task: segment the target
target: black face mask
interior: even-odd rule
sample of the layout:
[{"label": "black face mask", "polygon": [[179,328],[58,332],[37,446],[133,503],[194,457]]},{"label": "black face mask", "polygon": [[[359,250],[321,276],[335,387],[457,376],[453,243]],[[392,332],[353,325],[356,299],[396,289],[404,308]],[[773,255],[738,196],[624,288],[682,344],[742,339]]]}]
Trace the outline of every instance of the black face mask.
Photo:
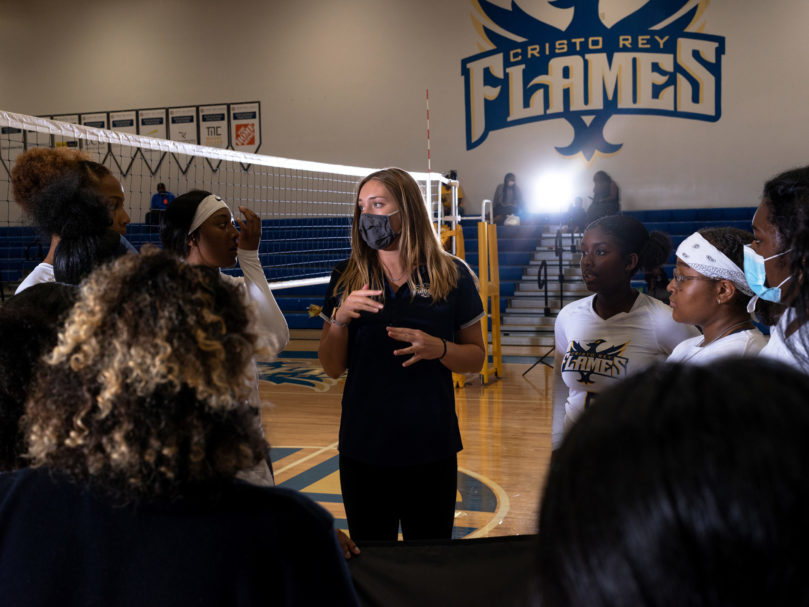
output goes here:
[{"label": "black face mask", "polygon": [[399,235],[393,231],[390,222],[390,216],[400,211],[396,211],[390,215],[377,215],[365,213],[361,214],[359,218],[359,231],[362,238],[369,247],[377,250],[384,249],[390,245]]}]

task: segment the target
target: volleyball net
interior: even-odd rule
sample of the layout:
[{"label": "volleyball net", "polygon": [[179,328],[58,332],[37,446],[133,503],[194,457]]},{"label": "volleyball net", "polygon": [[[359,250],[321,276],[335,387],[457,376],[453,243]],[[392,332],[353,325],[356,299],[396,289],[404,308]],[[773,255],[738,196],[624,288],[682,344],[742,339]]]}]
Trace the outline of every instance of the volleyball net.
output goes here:
[{"label": "volleyball net", "polygon": [[[159,244],[159,212],[152,214],[151,201],[159,183],[164,184],[167,191],[179,195],[193,189],[207,190],[222,196],[238,216],[238,206],[246,206],[262,218],[262,243],[259,253],[268,279],[275,289],[327,282],[333,267],[350,254],[350,229],[357,185],[361,178],[378,169],[316,162],[235,151],[137,135],[9,112],[0,110],[0,263],[5,283],[23,276],[39,261],[40,246],[33,246],[31,221],[13,201],[10,174],[16,158],[25,151],[34,147],[66,147],[81,150],[87,157],[108,167],[124,186],[126,197],[125,207],[132,221],[127,230],[127,238],[138,248],[147,243]],[[440,201],[442,183],[456,200],[457,183],[437,173],[410,172],[421,188],[429,212],[441,230],[444,212]]]}]

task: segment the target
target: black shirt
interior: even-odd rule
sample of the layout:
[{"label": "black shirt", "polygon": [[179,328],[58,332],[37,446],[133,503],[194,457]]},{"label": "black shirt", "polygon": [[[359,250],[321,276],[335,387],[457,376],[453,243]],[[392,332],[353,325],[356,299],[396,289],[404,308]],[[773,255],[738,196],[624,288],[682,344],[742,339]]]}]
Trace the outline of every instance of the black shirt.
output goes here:
[{"label": "black shirt", "polygon": [[[478,322],[483,317],[483,307],[473,275],[463,262],[456,260],[459,275],[457,284],[444,301],[434,303],[429,294],[426,267],[418,270],[424,278],[424,290],[419,290],[411,300],[411,290],[405,282],[396,293],[387,284],[383,309],[377,313],[364,312],[349,324],[348,372],[343,395],[339,447],[341,454],[368,463],[397,466],[429,463],[450,457],[463,448],[456,414],[451,371],[438,360],[421,360],[408,367],[401,366],[411,355],[394,356],[393,351],[410,345],[390,339],[385,328],[392,326],[419,329],[432,336],[454,341],[457,332]],[[323,316],[328,319],[338,300],[332,295],[335,284],[347,265],[345,260],[333,272],[323,308]]]},{"label": "black shirt", "polygon": [[307,498],[288,489],[255,487],[235,480],[204,487],[179,500],[119,505],[102,493],[43,470],[24,469],[0,475],[0,604],[11,606],[64,606],[193,605],[197,606],[310,605],[358,605],[345,562],[336,542],[331,515]]}]

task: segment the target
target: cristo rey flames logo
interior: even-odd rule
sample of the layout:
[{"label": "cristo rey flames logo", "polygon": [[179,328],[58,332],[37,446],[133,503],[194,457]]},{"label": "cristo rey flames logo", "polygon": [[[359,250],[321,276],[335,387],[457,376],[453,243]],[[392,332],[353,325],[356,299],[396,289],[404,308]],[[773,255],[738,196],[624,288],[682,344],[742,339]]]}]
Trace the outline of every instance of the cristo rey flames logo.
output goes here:
[{"label": "cristo rey flames logo", "polygon": [[627,358],[622,355],[629,342],[617,345],[609,345],[603,348],[599,349],[606,342],[602,339],[597,339],[584,345],[580,342],[573,340],[563,358],[561,373],[567,373],[574,372],[579,374],[578,382],[586,385],[595,383],[591,375],[603,376],[609,378],[619,378],[626,374],[629,362]]},{"label": "cristo rey flames logo", "polygon": [[479,31],[492,49],[462,60],[462,72],[465,82],[466,130],[467,150],[481,145],[491,131],[538,121],[564,119],[574,128],[571,144],[555,148],[565,157],[581,153],[589,161],[595,153],[616,153],[623,145],[606,141],[603,131],[608,120],[615,114],[645,114],[715,122],[721,117],[721,58],[724,52],[724,38],[698,32],[708,0],[651,0],[608,27],[598,12],[599,0],[552,0],[548,4],[555,9],[572,9],[572,19],[563,30],[528,13],[515,0],[507,10],[487,0],[476,0],[484,17]]}]

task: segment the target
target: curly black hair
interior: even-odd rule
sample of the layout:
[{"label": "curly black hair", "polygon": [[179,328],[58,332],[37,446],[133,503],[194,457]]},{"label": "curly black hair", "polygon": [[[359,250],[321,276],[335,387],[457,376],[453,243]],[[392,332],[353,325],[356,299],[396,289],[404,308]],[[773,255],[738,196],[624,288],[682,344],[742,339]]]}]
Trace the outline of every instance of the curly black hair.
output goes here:
[{"label": "curly black hair", "polygon": [[54,347],[62,320],[72,306],[76,295],[76,288],[56,283],[42,283],[31,287],[9,299],[0,310],[0,411],[0,472],[25,466],[23,436],[19,426],[30,385],[40,365],[40,358]]},{"label": "curly black hair", "polygon": [[187,265],[169,253],[148,248],[139,255],[126,255],[94,272],[81,286],[79,298],[59,335],[59,342],[48,357],[28,400],[24,424],[32,464],[59,470],[78,480],[87,481],[122,500],[179,495],[201,482],[228,479],[260,462],[267,450],[250,401],[255,379],[252,362],[258,343],[250,312],[237,288],[225,283],[214,269]]},{"label": "curly black hair", "polygon": [[71,218],[75,218],[75,213],[95,213],[82,208],[75,210],[78,202],[87,202],[95,207],[100,205],[102,214],[106,214],[106,220],[102,217],[99,221],[111,225],[110,211],[95,191],[101,181],[112,172],[105,166],[88,159],[81,152],[60,148],[34,148],[23,153],[16,159],[11,171],[12,188],[15,201],[31,216],[39,229],[49,236],[56,234],[61,236]]}]

